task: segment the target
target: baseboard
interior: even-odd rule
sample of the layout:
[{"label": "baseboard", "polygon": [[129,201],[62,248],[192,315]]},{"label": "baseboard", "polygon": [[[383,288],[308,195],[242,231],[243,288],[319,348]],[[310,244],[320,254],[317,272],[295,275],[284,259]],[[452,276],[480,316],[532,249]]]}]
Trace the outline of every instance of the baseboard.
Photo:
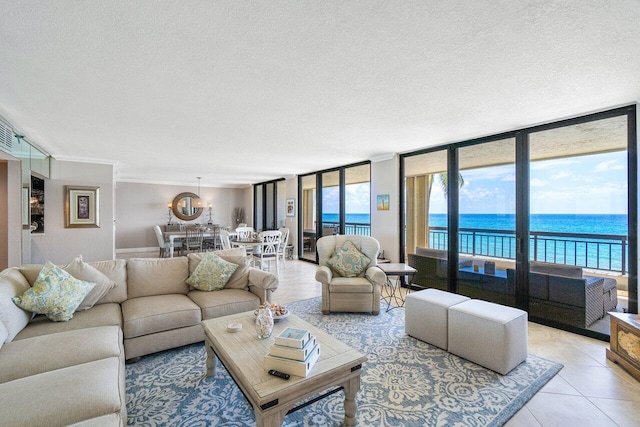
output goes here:
[{"label": "baseboard", "polygon": [[142,248],[124,248],[116,249],[115,252],[116,254],[123,253],[132,253],[153,252],[158,252],[160,248],[156,247],[144,247]]}]

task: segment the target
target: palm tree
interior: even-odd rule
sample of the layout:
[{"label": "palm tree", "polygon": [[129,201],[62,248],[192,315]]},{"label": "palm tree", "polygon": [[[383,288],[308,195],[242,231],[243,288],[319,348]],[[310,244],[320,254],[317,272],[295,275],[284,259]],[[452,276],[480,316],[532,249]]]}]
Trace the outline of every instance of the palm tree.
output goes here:
[{"label": "palm tree", "polygon": [[[433,185],[434,177],[438,176],[445,199],[446,201],[448,197],[448,175],[446,171],[435,174],[429,174],[427,178],[428,180],[427,194],[425,200],[426,205],[425,208],[425,230],[427,235],[425,237],[425,242],[427,247],[430,247],[429,240],[429,209],[432,185]],[[458,180],[459,188],[462,188],[465,182],[463,177],[460,172],[458,175]]]}]

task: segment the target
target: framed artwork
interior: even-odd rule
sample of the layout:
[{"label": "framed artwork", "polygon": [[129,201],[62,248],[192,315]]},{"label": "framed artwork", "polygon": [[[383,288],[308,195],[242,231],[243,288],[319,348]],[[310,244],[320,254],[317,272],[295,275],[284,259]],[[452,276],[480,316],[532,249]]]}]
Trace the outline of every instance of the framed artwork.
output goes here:
[{"label": "framed artwork", "polygon": [[286,216],[291,217],[295,216],[295,199],[293,198],[291,198],[286,200]]},{"label": "framed artwork", "polygon": [[390,195],[387,194],[383,195],[377,195],[377,210],[389,210],[389,196]]},{"label": "framed artwork", "polygon": [[81,186],[65,186],[65,228],[99,228],[99,187]]}]

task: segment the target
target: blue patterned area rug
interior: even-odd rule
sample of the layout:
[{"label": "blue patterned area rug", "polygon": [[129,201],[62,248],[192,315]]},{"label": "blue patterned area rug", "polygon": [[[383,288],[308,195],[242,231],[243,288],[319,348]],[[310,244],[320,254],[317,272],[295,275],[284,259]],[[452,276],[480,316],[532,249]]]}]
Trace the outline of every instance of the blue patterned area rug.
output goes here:
[{"label": "blue patterned area rug", "polygon": [[[288,309],[368,356],[361,378],[361,388],[357,395],[357,417],[359,426],[500,426],[512,416],[561,369],[562,365],[530,354],[526,361],[504,376],[491,371],[408,336],[404,333],[404,309],[395,309],[376,316],[364,314],[333,314],[325,316],[321,313],[320,297],[288,304]],[[126,399],[129,426],[255,426],[253,410],[220,363],[213,378],[206,377],[204,344],[200,343],[145,356],[137,363],[126,366]],[[285,417],[284,426],[343,426],[343,393],[339,392]]]}]

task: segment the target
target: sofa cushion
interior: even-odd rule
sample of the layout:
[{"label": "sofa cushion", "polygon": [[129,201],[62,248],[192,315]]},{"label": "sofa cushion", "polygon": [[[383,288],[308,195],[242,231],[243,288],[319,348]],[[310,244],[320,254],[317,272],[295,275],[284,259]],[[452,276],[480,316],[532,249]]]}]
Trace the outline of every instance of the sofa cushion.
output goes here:
[{"label": "sofa cushion", "polygon": [[122,346],[122,331],[116,326],[105,326],[50,334],[11,342],[6,344],[0,354],[0,383],[46,372],[110,357],[124,357],[124,350]]},{"label": "sofa cushion", "polygon": [[103,359],[22,378],[0,384],[0,425],[7,426],[62,426],[109,414],[119,413],[125,403],[122,399],[122,385],[120,381],[121,371],[125,368],[117,356]]},{"label": "sofa cushion", "polygon": [[14,339],[19,340],[54,333],[103,326],[113,326],[122,327],[122,312],[119,304],[113,303],[96,305],[91,309],[75,313],[72,319],[67,322],[52,322],[43,315],[37,315],[33,319]]},{"label": "sofa cushion", "polygon": [[123,327],[125,339],[199,324],[202,319],[200,307],[185,295],[177,294],[169,294],[129,299],[122,304],[122,310],[124,323]]},{"label": "sofa cushion", "polygon": [[90,291],[77,308],[76,311],[86,310],[92,307],[112,289],[117,285],[116,283],[94,267],[82,261],[82,256],[78,256],[63,268],[67,272],[77,279],[95,283],[94,288]]},{"label": "sofa cushion", "polygon": [[116,283],[116,287],[112,289],[102,298],[96,304],[113,303],[123,303],[127,298],[127,264],[126,260],[120,259],[112,260],[92,262],[87,263],[92,266]]},{"label": "sofa cushion", "polygon": [[1,349],[3,345],[7,339],[9,335],[7,328],[6,328],[2,322],[1,320],[0,322],[0,347]]},{"label": "sofa cushion", "polygon": [[372,260],[365,255],[350,241],[346,241],[341,247],[337,248],[332,257],[326,263],[339,275],[343,277],[360,277]]},{"label": "sofa cushion", "polygon": [[564,277],[580,279],[584,278],[583,277],[582,268],[575,266],[561,264],[547,263],[532,261],[530,263],[530,271],[532,272]]},{"label": "sofa cushion", "polygon": [[3,342],[11,342],[19,332],[23,330],[33,316],[33,313],[27,311],[15,305],[12,300],[13,297],[21,294],[30,288],[28,281],[17,268],[8,268],[0,273],[0,320],[7,330],[7,336]]},{"label": "sofa cushion", "polygon": [[98,417],[93,418],[69,425],[68,427],[110,427],[108,426],[121,427],[126,423],[122,419],[121,414],[117,413],[113,413],[111,414],[105,415]]},{"label": "sofa cushion", "polygon": [[223,289],[231,276],[237,269],[238,265],[227,261],[212,253],[209,253],[204,255],[201,261],[197,266],[195,270],[186,281],[186,283],[198,290],[207,291],[215,291]]},{"label": "sofa cushion", "polygon": [[22,294],[12,298],[15,304],[27,310],[40,314],[45,314],[51,321],[67,321],[72,318],[76,309],[91,290],[95,287],[95,283],[78,280],[65,271],[56,266],[52,262],[47,262],[39,274],[33,286]]},{"label": "sofa cushion", "polygon": [[254,310],[260,305],[260,298],[252,293],[237,289],[223,289],[216,292],[208,292],[195,290],[188,293],[188,297],[201,308],[203,320]]},{"label": "sofa cushion", "polygon": [[174,258],[159,259],[153,258],[136,258],[130,259],[127,263],[127,276],[128,298],[137,298],[156,295],[177,294],[187,295],[189,288],[186,281],[189,276],[188,261],[186,257],[176,257]]}]

